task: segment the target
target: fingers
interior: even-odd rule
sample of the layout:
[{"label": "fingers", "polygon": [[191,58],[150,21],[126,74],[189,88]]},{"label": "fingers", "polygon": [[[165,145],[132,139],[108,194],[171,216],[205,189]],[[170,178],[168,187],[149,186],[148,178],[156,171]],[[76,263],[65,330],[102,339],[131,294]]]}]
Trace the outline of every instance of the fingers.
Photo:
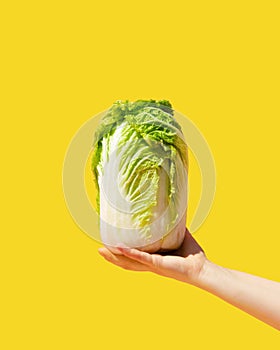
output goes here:
[{"label": "fingers", "polygon": [[99,254],[107,260],[110,260],[111,262],[115,261],[117,262],[118,260],[116,256],[117,255],[115,255],[108,249],[104,247],[98,249]]},{"label": "fingers", "polygon": [[99,248],[98,250],[99,254],[109,262],[114,264],[115,265],[127,270],[138,271],[146,271],[148,270],[146,266],[136,261],[132,260],[125,256],[121,255],[116,255],[112,253],[109,249],[105,248]]},{"label": "fingers", "polygon": [[118,247],[118,250],[125,256],[131,259],[147,266],[150,270],[153,268],[159,268],[161,264],[162,256],[155,254],[151,254],[136,249],[125,247]]},{"label": "fingers", "polygon": [[173,256],[163,256],[156,254],[150,254],[146,252],[140,251],[136,249],[123,247],[118,247],[118,250],[124,255],[131,260],[138,262],[141,266],[145,266],[146,270],[150,271],[163,276],[175,278],[179,279],[178,276],[183,275],[185,274],[184,268],[185,269],[184,261],[181,257]]},{"label": "fingers", "polygon": [[97,251],[108,261],[115,265],[127,270],[138,271],[147,271],[155,273],[163,276],[175,278],[181,280],[178,276],[181,275],[185,275],[184,266],[184,261],[181,257],[173,256],[163,256],[156,254],[151,254],[134,249],[125,247],[119,247],[117,248],[122,255],[116,255],[106,248],[101,248]]}]

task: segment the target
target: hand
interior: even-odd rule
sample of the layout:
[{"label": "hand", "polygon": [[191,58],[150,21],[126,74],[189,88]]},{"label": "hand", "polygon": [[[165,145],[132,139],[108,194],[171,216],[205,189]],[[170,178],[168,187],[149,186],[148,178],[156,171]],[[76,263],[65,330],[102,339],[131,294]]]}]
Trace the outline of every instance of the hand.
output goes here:
[{"label": "hand", "polygon": [[228,269],[214,264],[207,259],[202,249],[191,235],[186,228],[185,238],[180,248],[165,255],[155,254],[151,254],[135,249],[120,247],[117,250],[123,255],[114,254],[108,249],[104,247],[99,249],[99,253],[107,260],[112,263],[127,270],[140,271],[148,271],[156,273],[163,276],[174,278],[180,281],[187,282],[207,291],[268,324],[280,330],[280,304],[279,300],[280,290],[280,283],[269,280],[242,272]]},{"label": "hand", "polygon": [[207,259],[202,249],[186,228],[186,232],[184,240],[180,248],[165,255],[157,254],[150,254],[139,250],[126,247],[119,247],[117,248],[122,255],[114,254],[108,249],[104,247],[98,250],[101,256],[105,258],[108,261],[118,266],[128,270],[137,271],[149,271],[164,276],[176,279],[181,281],[190,283],[195,285],[199,279],[199,276]]}]

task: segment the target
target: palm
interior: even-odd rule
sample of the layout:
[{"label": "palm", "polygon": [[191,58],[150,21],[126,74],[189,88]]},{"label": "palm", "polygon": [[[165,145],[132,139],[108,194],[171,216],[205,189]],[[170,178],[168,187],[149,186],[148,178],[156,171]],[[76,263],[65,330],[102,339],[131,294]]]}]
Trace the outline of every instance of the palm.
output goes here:
[{"label": "palm", "polygon": [[206,259],[206,257],[202,249],[186,228],[186,233],[185,238],[180,248],[169,253],[152,254],[141,252],[135,249],[131,249],[127,250],[122,248],[121,251],[123,255],[115,255],[106,248],[99,249],[100,254],[107,260],[125,269],[137,271],[150,271],[167,277],[171,277],[186,282],[191,282],[197,278],[201,270]]},{"label": "palm", "polygon": [[186,228],[186,232],[184,240],[180,248],[168,254],[162,256],[157,259],[162,260],[158,270],[157,267],[154,272],[160,273],[162,275],[169,277],[175,278],[180,280],[189,281],[193,279],[198,275],[201,270],[206,259],[206,257],[202,249],[192,236]]}]

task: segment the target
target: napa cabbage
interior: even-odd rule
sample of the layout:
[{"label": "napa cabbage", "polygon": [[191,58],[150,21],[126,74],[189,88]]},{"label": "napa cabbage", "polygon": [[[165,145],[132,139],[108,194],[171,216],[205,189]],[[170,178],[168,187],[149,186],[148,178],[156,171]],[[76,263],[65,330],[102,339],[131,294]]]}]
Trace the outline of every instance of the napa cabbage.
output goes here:
[{"label": "napa cabbage", "polygon": [[116,101],[103,117],[94,135],[93,152],[91,167],[97,190],[97,207],[100,219],[100,233],[103,243],[112,250],[116,252],[114,247],[120,243],[143,250],[151,252],[175,249],[181,245],[185,232],[187,202],[188,174],[188,159],[187,148],[180,125],[175,119],[171,104],[165,100],[139,100],[134,102],[126,101]]}]

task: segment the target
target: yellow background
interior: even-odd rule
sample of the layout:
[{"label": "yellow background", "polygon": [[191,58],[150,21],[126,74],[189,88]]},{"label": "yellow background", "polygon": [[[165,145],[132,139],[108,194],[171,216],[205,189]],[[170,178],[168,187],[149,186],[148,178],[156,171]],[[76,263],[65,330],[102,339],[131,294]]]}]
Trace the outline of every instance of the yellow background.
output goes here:
[{"label": "yellow background", "polygon": [[[82,1],[15,1],[1,7],[2,60],[1,125],[1,328],[0,346],[3,350],[14,349],[198,349],[276,349],[279,345],[279,332],[212,296],[191,286],[150,274],[123,271],[107,263],[97,253],[98,244],[82,233],[74,223],[65,206],[61,183],[63,159],[70,140],[81,124],[119,99],[134,100],[140,98],[169,99],[175,108],[192,119],[208,141],[215,159],[217,171],[217,190],[213,208],[205,223],[195,235],[210,259],[222,265],[280,281],[279,228],[280,169],[279,164],[279,12],[276,7],[277,1],[122,1]],[[191,180],[195,189],[197,179],[194,165]]]}]

